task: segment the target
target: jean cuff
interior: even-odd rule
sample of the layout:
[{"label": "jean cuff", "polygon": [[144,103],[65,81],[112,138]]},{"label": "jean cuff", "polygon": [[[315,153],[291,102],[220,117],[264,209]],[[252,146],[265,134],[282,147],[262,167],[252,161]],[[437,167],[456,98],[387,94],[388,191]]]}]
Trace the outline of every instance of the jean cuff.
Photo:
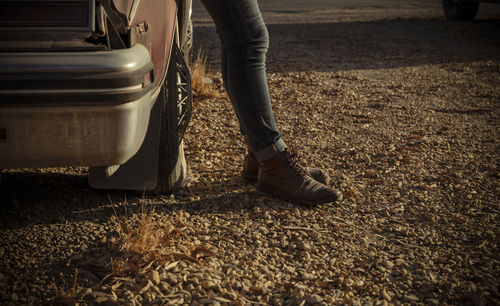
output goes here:
[{"label": "jean cuff", "polygon": [[260,163],[273,157],[285,150],[287,147],[284,141],[280,138],[273,144],[255,153],[258,162]]}]

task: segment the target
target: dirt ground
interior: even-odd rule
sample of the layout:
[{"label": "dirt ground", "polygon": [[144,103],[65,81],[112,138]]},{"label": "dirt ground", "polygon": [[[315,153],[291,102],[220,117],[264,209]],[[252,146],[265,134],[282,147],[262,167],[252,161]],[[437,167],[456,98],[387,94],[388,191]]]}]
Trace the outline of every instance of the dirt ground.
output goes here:
[{"label": "dirt ground", "polygon": [[[271,304],[275,305],[334,304],[459,304],[488,305],[499,304],[500,164],[500,5],[482,4],[475,22],[445,21],[439,1],[287,1],[267,0],[260,4],[271,38],[267,67],[274,112],[285,141],[299,153],[304,164],[324,168],[331,175],[331,184],[343,191],[344,201],[306,209],[259,193],[239,177],[245,149],[239,133],[237,121],[220,82],[217,34],[201,4],[195,0],[193,11],[195,49],[202,49],[208,58],[214,96],[195,98],[195,112],[184,140],[191,177],[187,188],[172,196],[143,196],[89,189],[84,168],[9,170],[2,176],[0,224],[0,304],[19,304],[49,302],[65,297],[68,302],[122,304]],[[142,207],[155,210],[151,214],[159,231],[179,232],[174,241],[150,254],[126,257],[127,268],[115,269],[123,244],[123,223],[135,225]],[[78,270],[76,290],[71,291],[74,271]]]},{"label": "dirt ground", "polygon": [[[280,0],[268,0],[259,2],[266,24],[285,23],[301,24],[306,23],[360,21],[387,19],[414,18],[427,19],[432,18],[443,19],[443,13],[441,1],[437,0],[409,0],[405,1],[391,0],[310,0],[292,0],[288,1]],[[193,11],[194,21],[196,25],[212,25],[211,19],[199,0],[193,1]],[[497,18],[500,11],[497,4],[486,3],[482,3],[475,20],[493,19]]]}]

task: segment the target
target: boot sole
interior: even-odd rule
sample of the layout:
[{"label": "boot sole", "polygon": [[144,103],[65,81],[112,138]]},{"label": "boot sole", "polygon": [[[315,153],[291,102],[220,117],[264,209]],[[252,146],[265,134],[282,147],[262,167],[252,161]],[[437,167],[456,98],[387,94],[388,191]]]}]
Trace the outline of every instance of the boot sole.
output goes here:
[{"label": "boot sole", "polygon": [[[258,179],[258,175],[254,175],[244,171],[242,171],[242,178],[248,183],[256,183]],[[329,182],[330,178],[328,175],[316,176],[311,175],[312,178],[319,182],[323,184],[327,184]]]},{"label": "boot sole", "polygon": [[331,196],[322,198],[312,199],[299,199],[291,197],[281,194],[277,193],[273,188],[268,188],[264,186],[258,185],[256,189],[261,192],[266,193],[281,200],[284,200],[296,204],[308,206],[312,206],[321,204],[337,202],[342,201],[343,197],[341,193],[337,196]]},{"label": "boot sole", "polygon": [[256,183],[258,178],[258,176],[257,175],[253,175],[247,172],[242,172],[242,178],[248,183]]}]

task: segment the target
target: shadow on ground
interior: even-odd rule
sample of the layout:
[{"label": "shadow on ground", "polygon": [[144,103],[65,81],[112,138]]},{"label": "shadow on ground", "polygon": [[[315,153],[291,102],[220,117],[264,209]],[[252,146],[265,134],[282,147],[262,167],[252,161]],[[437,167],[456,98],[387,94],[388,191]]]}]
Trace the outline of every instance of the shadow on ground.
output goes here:
[{"label": "shadow on ground", "polygon": [[[357,69],[385,69],[426,65],[494,60],[500,58],[500,20],[485,20],[469,22],[461,22],[427,19],[395,19],[380,21],[291,24],[272,24],[267,26],[270,36],[270,49],[268,53],[268,72],[321,71],[339,71]],[[215,69],[218,69],[218,60],[219,44],[214,27],[195,27],[194,32],[195,49],[200,48],[206,52]]]},{"label": "shadow on ground", "polygon": [[[58,173],[42,173],[34,171],[26,172],[4,173],[3,180],[0,190],[0,228],[13,229],[34,225],[62,225],[68,222],[90,222],[100,224],[108,222],[112,216],[120,217],[140,212],[141,208],[153,209],[157,212],[173,212],[181,210],[190,213],[204,211],[223,213],[229,211],[236,211],[246,208],[250,208],[269,199],[267,195],[255,192],[253,186],[247,185],[239,175],[231,177],[228,181],[201,186],[189,187],[171,196],[167,195],[158,195],[150,193],[130,192],[115,190],[98,190],[90,188],[87,182],[86,175],[81,175]],[[276,200],[276,205],[286,209],[286,203]],[[241,190],[233,193],[232,190]]]},{"label": "shadow on ground", "polygon": [[[486,20],[471,22],[453,22],[441,20],[412,19],[408,20],[395,19],[382,21],[297,24],[272,24],[268,26],[271,38],[271,46],[268,56],[268,67],[269,72],[316,71],[338,71],[354,69],[385,69],[425,65],[495,60],[500,59],[500,20]],[[85,175],[74,175],[59,173],[43,173],[33,171],[4,173],[0,190],[0,197],[2,226],[18,227],[38,221],[45,223],[58,223],[68,220],[78,219],[75,214],[84,213],[88,218],[100,221],[107,220],[113,213],[112,202],[120,202],[127,198],[131,202],[139,202],[142,196],[118,191],[105,191],[93,190],[88,186]],[[207,52],[211,63],[217,66],[219,45],[214,27],[195,27],[195,48],[201,48]],[[223,208],[224,198],[219,197],[212,201]],[[242,183],[236,176],[233,183],[241,187]],[[211,190],[218,188],[214,186],[204,186]],[[197,204],[193,202],[191,209],[198,208]],[[200,189],[188,192],[204,192]],[[234,197],[241,198],[237,193]]]}]

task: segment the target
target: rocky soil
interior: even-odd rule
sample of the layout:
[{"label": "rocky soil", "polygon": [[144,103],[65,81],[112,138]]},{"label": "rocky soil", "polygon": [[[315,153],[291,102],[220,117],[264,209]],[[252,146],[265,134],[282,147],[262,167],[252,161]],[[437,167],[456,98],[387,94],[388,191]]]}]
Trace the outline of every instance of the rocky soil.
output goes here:
[{"label": "rocky soil", "polygon": [[499,304],[500,167],[500,20],[484,18],[471,23],[449,22],[432,14],[418,18],[375,18],[359,14],[359,19],[343,22],[340,17],[315,23],[268,22],[272,42],[268,58],[268,73],[274,111],[285,141],[300,154],[303,164],[325,168],[332,178],[330,183],[344,192],[343,202],[308,208],[273,199],[239,178],[245,149],[229,99],[224,95],[218,69],[218,40],[213,26],[195,23],[195,48],[203,48],[208,56],[214,95],[195,98],[195,112],[184,141],[191,176],[187,187],[175,195],[153,196],[91,190],[86,183],[86,169],[77,168],[4,171],[2,176],[0,226],[0,304],[32,304],[61,302],[87,304],[285,304],[289,305],[330,304],[463,304],[486,305]]}]

